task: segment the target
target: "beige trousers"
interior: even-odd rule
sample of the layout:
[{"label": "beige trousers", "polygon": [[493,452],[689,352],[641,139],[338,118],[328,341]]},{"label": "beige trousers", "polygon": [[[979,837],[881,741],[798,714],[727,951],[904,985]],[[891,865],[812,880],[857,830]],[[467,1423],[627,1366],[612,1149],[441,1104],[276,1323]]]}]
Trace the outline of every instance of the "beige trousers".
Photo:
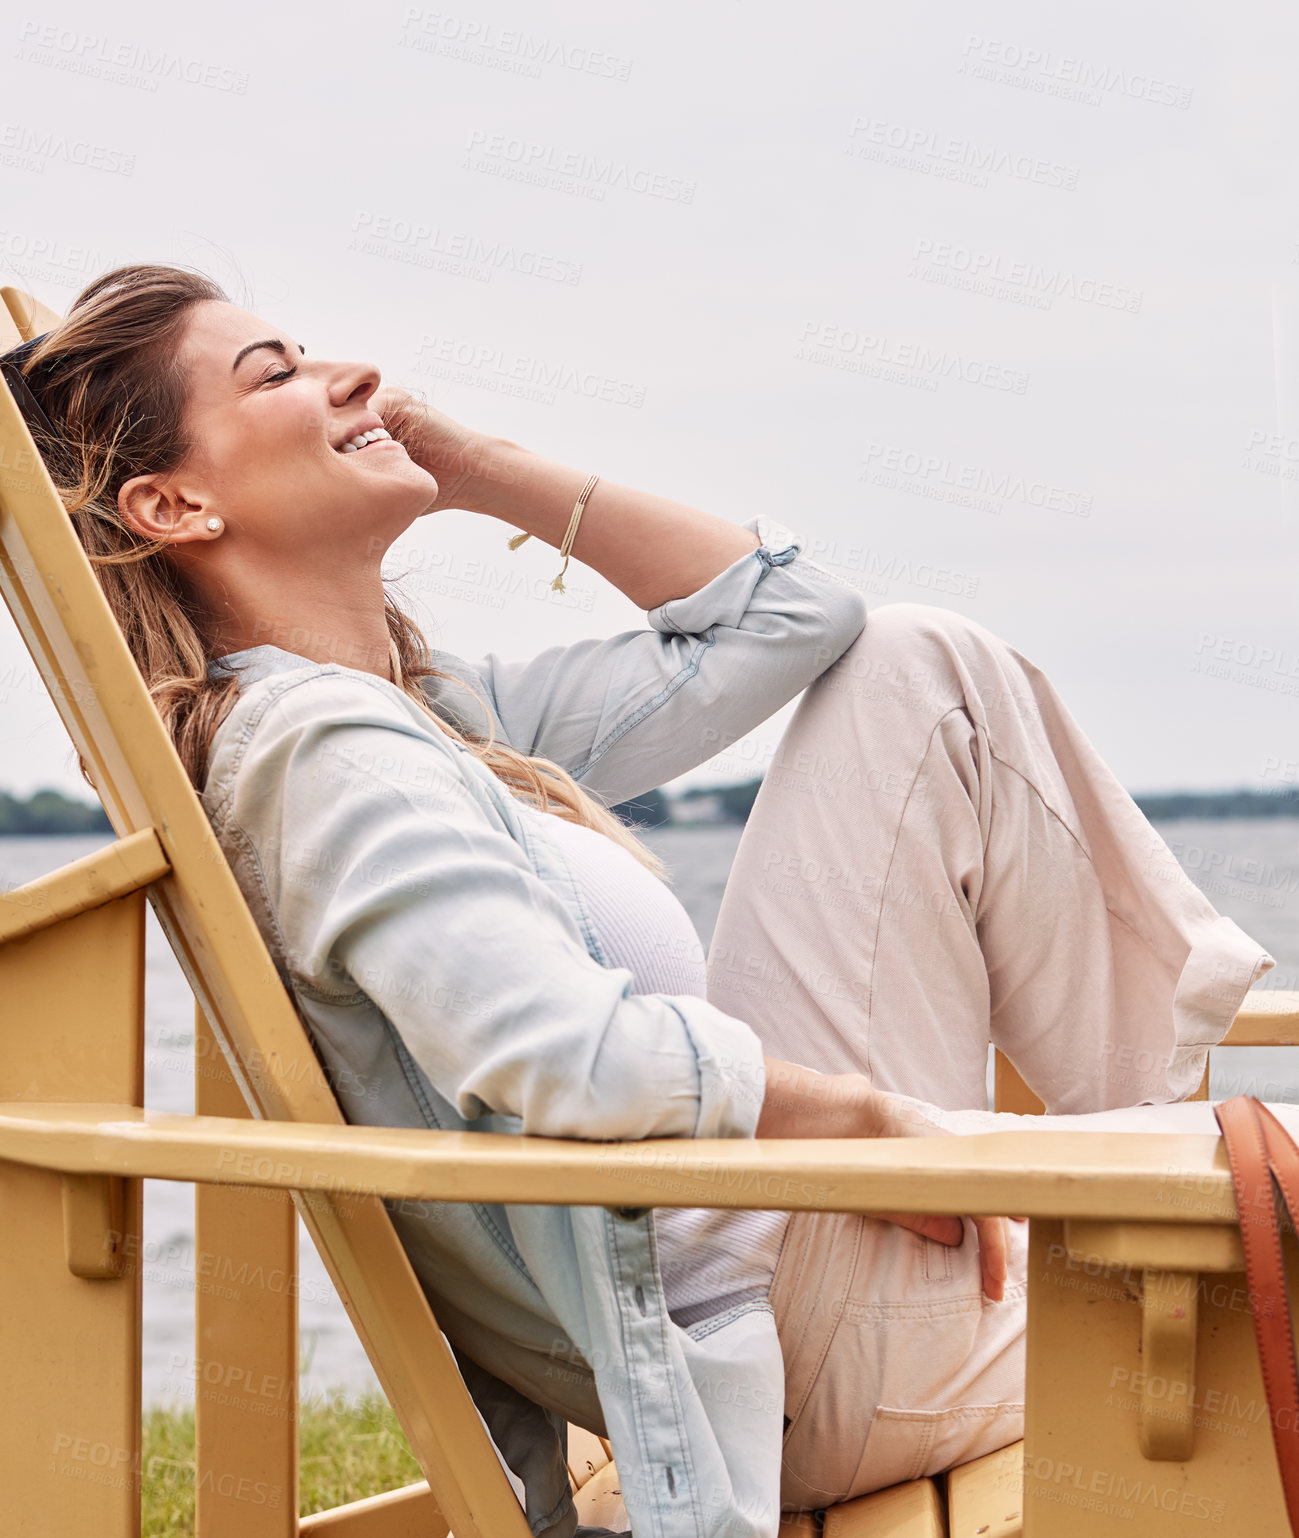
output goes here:
[{"label": "beige trousers", "polygon": [[[1015,1124],[985,1110],[988,1045],[1001,1047],[1050,1111],[1100,1131],[1212,1113],[1188,1106],[1143,1113],[1113,1109],[1179,1100],[1198,1086],[1208,1054],[1273,958],[1201,894],[1080,730],[1049,681],[1032,663],[977,623],[935,605],[895,604],[872,610],[862,634],[804,693],[768,767],[730,872],[708,958],[708,998],[753,1026],[770,1055],[828,1072],[866,1072],[877,1085],[963,1116],[934,1118],[953,1131]],[[1022,1436],[1026,1226],[1011,1224],[1014,1249],[1005,1301],[983,1300],[971,1224],[960,1248],[948,1248],[876,1219],[821,1213],[791,1219],[771,1294],[786,1360],[787,1405],[783,1498],[790,1507],[816,1507],[952,1465]]]}]

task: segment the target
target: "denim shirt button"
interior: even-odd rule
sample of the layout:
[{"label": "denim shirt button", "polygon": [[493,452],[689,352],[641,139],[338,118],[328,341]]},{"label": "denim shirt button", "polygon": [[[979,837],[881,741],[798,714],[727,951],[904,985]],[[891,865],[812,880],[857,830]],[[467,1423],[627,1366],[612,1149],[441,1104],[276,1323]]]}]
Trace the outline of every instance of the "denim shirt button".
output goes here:
[{"label": "denim shirt button", "polygon": [[615,1218],[625,1222],[633,1222],[638,1220],[651,1209],[643,1207],[615,1206],[607,1209]]}]

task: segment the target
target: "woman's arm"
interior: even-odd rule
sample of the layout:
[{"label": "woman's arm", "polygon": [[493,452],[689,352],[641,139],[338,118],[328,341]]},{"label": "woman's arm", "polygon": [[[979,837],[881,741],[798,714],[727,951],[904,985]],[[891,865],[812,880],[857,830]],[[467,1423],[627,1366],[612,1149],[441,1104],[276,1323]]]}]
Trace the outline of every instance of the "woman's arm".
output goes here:
[{"label": "woman's arm", "polygon": [[[942,1128],[910,1103],[877,1090],[863,1074],[824,1075],[792,1063],[766,1057],[764,1061],[765,1093],[754,1136],[761,1138],[875,1137],[942,1134]],[[1007,1219],[1000,1217],[972,1217],[979,1244],[983,1291],[992,1302],[1002,1300],[1007,1272],[1008,1240]],[[885,1213],[877,1216],[954,1247],[962,1242],[965,1228],[956,1216]]]},{"label": "woman's arm", "polygon": [[[477,733],[489,729],[521,752],[550,758],[609,806],[631,799],[696,767],[767,720],[836,661],[861,632],[868,618],[861,592],[805,556],[798,535],[762,511],[737,526],[653,496],[617,487],[605,511],[600,533],[605,571],[643,603],[659,595],[636,585],[633,567],[653,559],[680,579],[660,586],[673,592],[703,584],[647,609],[647,626],[545,647],[517,661],[491,653],[470,663],[453,657],[441,664],[461,681],[431,686],[430,693]],[[542,469],[516,484],[517,446],[497,452],[494,442],[400,396],[382,407],[389,430],[433,468],[440,487],[428,511],[450,506],[501,511],[511,501],[532,506],[526,487],[569,485],[551,507],[561,537],[584,476],[531,456]],[[644,534],[646,510],[660,504],[687,518],[686,529],[709,526],[721,531],[706,563],[701,563],[702,544],[673,517],[655,523],[652,537]],[[490,564],[492,579],[511,579],[504,537]],[[598,559],[585,543],[588,512],[578,530],[581,559]],[[530,522],[526,512],[510,512],[519,523]]]},{"label": "woman's arm", "polygon": [[696,767],[759,725],[806,687],[845,651],[867,622],[863,596],[802,556],[797,536],[760,512],[744,526],[761,541],[693,594],[648,611],[646,627],[545,647],[527,659],[507,660],[492,653],[467,666],[478,676],[469,685],[487,697],[501,733],[518,750],[551,758],[608,805],[627,800]]},{"label": "woman's arm", "polygon": [[[691,595],[759,543],[756,534],[719,517],[651,492],[637,490],[601,477],[587,501],[571,551],[573,558],[599,572],[639,607],[647,611],[670,600]],[[568,467],[505,440],[495,441],[493,465],[510,473],[510,479],[485,480],[472,489],[468,510],[488,514],[529,532],[559,549],[576,502],[590,471]]]},{"label": "woman's arm", "polygon": [[[495,517],[560,548],[576,501],[594,467],[573,468],[525,449],[509,440],[475,432],[399,389],[377,391],[372,404],[413,459],[439,481],[439,493],[428,512],[454,507]],[[636,490],[602,478],[588,499],[571,552],[575,559],[596,570],[644,611],[693,593],[758,544],[757,535],[727,520],[650,492]]]}]

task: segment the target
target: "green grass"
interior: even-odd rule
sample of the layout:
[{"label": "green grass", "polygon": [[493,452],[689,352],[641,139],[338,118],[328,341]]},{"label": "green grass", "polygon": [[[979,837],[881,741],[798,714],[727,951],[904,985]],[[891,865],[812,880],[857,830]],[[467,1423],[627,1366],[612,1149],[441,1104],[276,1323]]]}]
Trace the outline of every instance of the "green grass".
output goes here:
[{"label": "green grass", "polygon": [[[355,1399],[304,1399],[299,1408],[300,1514],[305,1515],[421,1480],[422,1474],[393,1412],[379,1392]],[[153,1408],[145,1412],[143,1424],[143,1533],[146,1538],[192,1538],[194,1531],[194,1411],[190,1409]]]}]

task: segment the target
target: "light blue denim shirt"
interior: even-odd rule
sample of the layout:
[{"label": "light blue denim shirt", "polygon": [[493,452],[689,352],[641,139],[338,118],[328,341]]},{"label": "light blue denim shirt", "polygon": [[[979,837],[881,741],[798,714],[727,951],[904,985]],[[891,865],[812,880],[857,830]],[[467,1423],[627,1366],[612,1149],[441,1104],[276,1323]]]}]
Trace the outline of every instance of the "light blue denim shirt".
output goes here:
[{"label": "light blue denim shirt", "polygon": [[[349,1122],[588,1139],[753,1137],[764,1093],[763,1048],[750,1026],[698,996],[634,993],[632,972],[607,965],[568,864],[539,814],[389,681],[262,644],[214,661],[209,670],[238,669],[241,692],[214,737],[201,799]],[[635,1538],[775,1538],[778,1519],[784,1372],[771,1306],[754,1298],[685,1327],[666,1314],[651,1209],[389,1201],[388,1210],[501,1454],[523,1484],[533,1534],[566,1538],[577,1526],[565,1466],[564,1425],[569,1419],[609,1436]],[[760,514],[744,525],[762,541],[697,591],[648,611],[649,627],[548,648],[526,662],[433,656],[450,680],[427,680],[429,703],[463,728],[483,734],[488,724],[462,684],[472,685],[490,709],[498,741],[557,762],[608,806],[634,797],[693,768],[768,718],[840,656],[867,623],[860,593],[809,559],[789,530]]]}]

